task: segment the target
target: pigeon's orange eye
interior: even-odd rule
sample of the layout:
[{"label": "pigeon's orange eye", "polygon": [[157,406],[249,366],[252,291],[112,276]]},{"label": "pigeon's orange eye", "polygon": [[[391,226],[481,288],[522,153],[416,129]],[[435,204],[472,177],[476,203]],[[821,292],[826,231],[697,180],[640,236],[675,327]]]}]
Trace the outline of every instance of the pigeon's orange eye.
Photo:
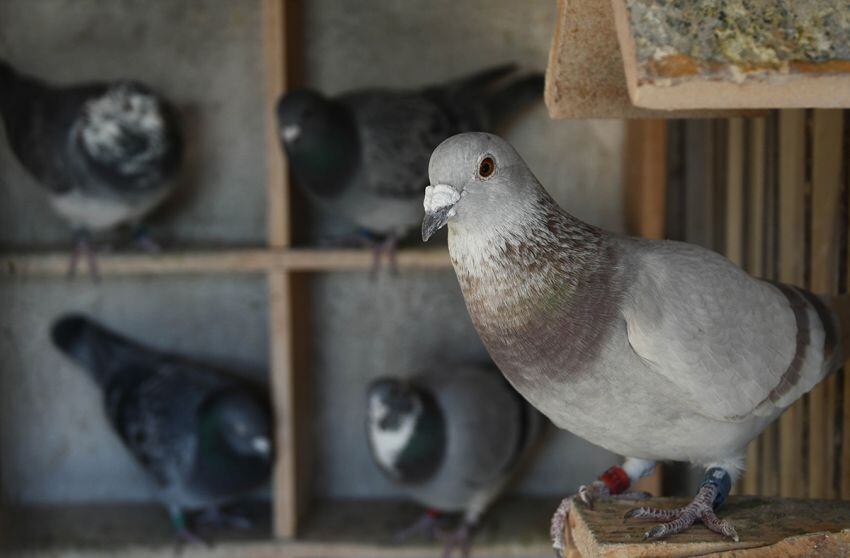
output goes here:
[{"label": "pigeon's orange eye", "polygon": [[484,157],[479,164],[478,172],[480,177],[485,179],[491,176],[495,169],[495,163],[492,157]]}]

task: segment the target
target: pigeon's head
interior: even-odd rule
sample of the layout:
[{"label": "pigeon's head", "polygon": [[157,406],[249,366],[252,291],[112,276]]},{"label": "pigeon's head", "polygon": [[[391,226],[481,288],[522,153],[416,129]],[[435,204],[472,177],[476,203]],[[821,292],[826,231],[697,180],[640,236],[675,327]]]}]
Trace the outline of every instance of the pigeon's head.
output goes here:
[{"label": "pigeon's head", "polygon": [[497,136],[485,133],[463,133],[451,137],[442,142],[433,152],[429,164],[429,179],[431,185],[426,188],[424,201],[425,217],[422,224],[422,237],[425,242],[442,226],[498,227],[513,215],[518,215],[541,188],[523,160],[509,143]]},{"label": "pigeon's head", "polygon": [[202,422],[202,429],[206,425],[218,433],[232,452],[247,457],[254,457],[264,460],[271,460],[273,452],[270,418],[265,408],[253,397],[247,393],[237,392],[229,392],[216,397],[212,403],[206,421]]},{"label": "pigeon's head", "polygon": [[370,431],[401,431],[412,428],[417,418],[421,414],[423,406],[421,398],[414,386],[404,380],[392,378],[375,380],[368,389],[368,422]]},{"label": "pigeon's head", "polygon": [[278,101],[277,110],[278,128],[282,145],[290,153],[309,148],[314,145],[319,145],[327,134],[332,134],[336,129],[337,116],[334,104],[320,93],[312,90],[303,89],[288,92]]}]

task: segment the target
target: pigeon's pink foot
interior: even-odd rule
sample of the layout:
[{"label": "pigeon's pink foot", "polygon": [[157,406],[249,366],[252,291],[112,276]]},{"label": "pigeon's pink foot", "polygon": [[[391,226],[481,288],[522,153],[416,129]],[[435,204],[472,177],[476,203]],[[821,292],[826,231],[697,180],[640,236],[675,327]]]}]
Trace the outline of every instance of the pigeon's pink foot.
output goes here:
[{"label": "pigeon's pink foot", "polygon": [[421,535],[428,540],[432,540],[436,538],[441,514],[434,510],[427,510],[418,520],[408,527],[397,533],[394,537],[396,542],[404,542],[415,536]]},{"label": "pigeon's pink foot", "polygon": [[689,528],[698,520],[711,530],[737,542],[739,538],[736,531],[730,522],[718,518],[714,510],[722,504],[726,497],[731,486],[731,479],[726,472],[718,468],[712,468],[706,474],[706,478],[697,494],[689,504],[681,508],[673,509],[663,509],[644,507],[634,508],[625,514],[624,521],[632,518],[660,520],[664,522],[654,527],[645,533],[644,540],[657,540],[675,534],[683,532]]},{"label": "pigeon's pink foot", "polygon": [[67,277],[72,278],[76,277],[79,260],[82,258],[86,260],[90,275],[94,282],[99,282],[100,278],[95,249],[89,232],[84,230],[78,230],[75,234],[75,243],[72,252]]},{"label": "pigeon's pink foot", "polygon": [[462,558],[466,558],[470,556],[472,540],[473,525],[465,521],[457,529],[441,537],[444,541],[445,546],[443,551],[442,558],[450,558],[456,549],[459,551]]},{"label": "pigeon's pink foot", "polygon": [[[609,469],[597,480],[588,485],[580,486],[575,497],[584,504],[592,509],[595,501],[614,499],[631,500],[638,500],[645,499],[651,496],[649,493],[636,491],[626,491],[630,484],[629,477],[621,467],[616,466]],[[565,547],[564,534],[567,520],[572,505],[573,495],[562,500],[551,520],[550,529],[550,534],[556,557],[562,556]]]}]

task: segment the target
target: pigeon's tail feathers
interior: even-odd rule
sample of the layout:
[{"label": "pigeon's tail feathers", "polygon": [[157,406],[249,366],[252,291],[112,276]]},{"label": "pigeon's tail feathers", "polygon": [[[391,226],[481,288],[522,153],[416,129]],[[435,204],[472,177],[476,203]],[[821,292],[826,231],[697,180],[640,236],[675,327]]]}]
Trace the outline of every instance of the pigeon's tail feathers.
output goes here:
[{"label": "pigeon's tail feathers", "polygon": [[492,67],[449,83],[448,88],[459,94],[464,95],[475,96],[480,94],[493,86],[498,82],[517,71],[518,67],[515,63],[509,63],[498,66]]},{"label": "pigeon's tail feathers", "polygon": [[56,347],[86,370],[99,385],[105,387],[110,385],[115,375],[131,367],[138,370],[138,364],[151,360],[153,352],[107,329],[86,316],[75,314],[69,314],[56,321],[52,327],[51,334],[52,340]]},{"label": "pigeon's tail feathers", "polygon": [[490,121],[497,127],[503,125],[523,110],[532,106],[543,99],[544,77],[543,73],[533,73],[514,79],[498,88],[487,96],[484,101],[485,109]]},{"label": "pigeon's tail feathers", "polygon": [[832,319],[823,325],[827,332],[827,339],[831,337],[836,340],[835,360],[837,365],[845,358],[850,357],[850,294],[844,294],[822,297],[827,306],[832,310]]},{"label": "pigeon's tail feathers", "polygon": [[4,113],[10,106],[11,101],[14,97],[14,93],[18,79],[18,74],[10,64],[5,60],[0,57],[0,113]]}]

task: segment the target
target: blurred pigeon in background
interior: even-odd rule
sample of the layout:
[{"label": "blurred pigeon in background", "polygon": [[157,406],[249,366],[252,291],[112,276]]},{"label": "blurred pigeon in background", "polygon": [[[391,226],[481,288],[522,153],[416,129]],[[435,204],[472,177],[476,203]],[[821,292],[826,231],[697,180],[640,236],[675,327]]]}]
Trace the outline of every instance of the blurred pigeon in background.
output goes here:
[{"label": "blurred pigeon in background", "polygon": [[186,522],[185,510],[203,510],[200,520],[240,527],[248,523],[245,518],[227,516],[220,508],[268,482],[272,460],[271,421],[266,403],[244,381],[175,356],[147,348],[108,330],[90,319],[79,315],[66,315],[52,326],[52,341],[65,354],[86,370],[103,391],[106,415],[126,446],[158,485],[161,500],[168,508],[171,520],[180,537],[191,542],[201,541]]},{"label": "blurred pigeon in background", "polygon": [[104,83],[96,82],[65,87],[53,86],[15,71],[8,63],[0,59],[0,109],[11,148],[26,170],[47,189],[50,202],[55,211],[73,227],[76,237],[69,273],[74,275],[80,255],[87,258],[92,275],[98,277],[91,237],[92,233],[127,224],[137,227],[137,240],[144,249],[155,250],[156,246],[141,227],[141,219],[168,196],[174,185],[174,177],[182,158],[182,143],[174,110],[164,99],[143,84],[127,81]]},{"label": "blurred pigeon in background", "polygon": [[[486,133],[460,134],[443,142],[431,157],[422,231],[425,239],[448,223],[450,255],[473,322],[494,361],[518,391],[557,425],[611,451],[628,457],[623,467],[612,467],[596,482],[579,490],[584,502],[625,491],[637,478],[650,472],[657,460],[687,461],[707,468],[706,476],[693,502],[677,510],[635,508],[627,516],[665,521],[647,532],[646,539],[655,539],[683,531],[699,520],[712,530],[737,541],[735,527],[715,515],[742,469],[746,445],[785,409],[841,365],[842,346],[838,323],[847,317],[848,297],[820,297],[793,286],[756,280],[716,252],[685,243],[631,238],[612,234],[578,220],[558,207],[508,142]],[[552,522],[556,549],[562,547],[563,522],[570,502],[565,500]]]},{"label": "blurred pigeon in background", "polygon": [[458,132],[492,130],[502,125],[519,111],[542,98],[543,76],[539,73],[519,75],[514,65],[505,65],[444,84],[413,90],[365,89],[329,98],[313,90],[296,90],[283,95],[277,106],[279,133],[296,181],[313,201],[359,228],[361,240],[373,247],[376,269],[382,252],[386,252],[393,266],[395,246],[399,239],[422,222],[421,193],[427,182],[425,171],[431,152],[441,141]]},{"label": "blurred pigeon in background", "polygon": [[428,508],[428,512],[413,526],[399,535],[403,538],[420,531],[435,534],[439,512],[463,512],[462,525],[447,538],[444,556],[448,556],[458,547],[465,557],[469,553],[472,529],[515,474],[539,439],[542,417],[511,388],[494,368],[463,367],[426,374],[407,380],[394,378],[376,380],[369,386],[367,429],[371,452],[381,471],[410,497]]}]

